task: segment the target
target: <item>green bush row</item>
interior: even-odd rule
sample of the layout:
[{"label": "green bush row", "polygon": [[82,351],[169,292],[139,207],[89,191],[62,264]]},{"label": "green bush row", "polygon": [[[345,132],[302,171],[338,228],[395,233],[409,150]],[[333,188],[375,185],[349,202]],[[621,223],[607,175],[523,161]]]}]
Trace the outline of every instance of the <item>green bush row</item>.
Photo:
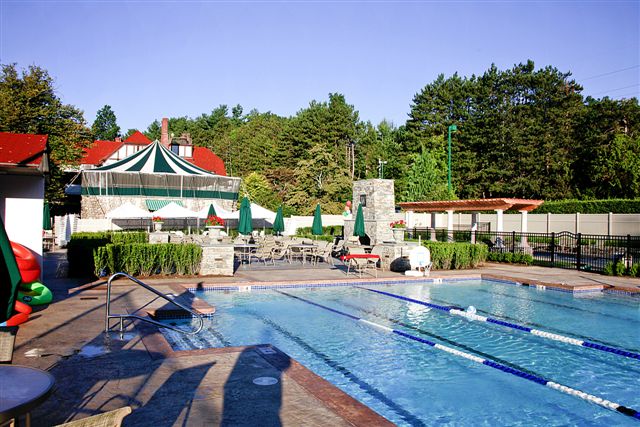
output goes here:
[{"label": "green bush row", "polygon": [[640,213],[640,199],[608,199],[606,200],[574,200],[552,201],[545,202],[532,213],[572,214],[577,212],[585,214],[595,214],[618,213],[623,214]]},{"label": "green bush row", "polygon": [[532,255],[522,253],[500,252],[490,252],[487,257],[487,261],[496,262],[501,262],[517,264],[532,265],[534,260]]},{"label": "green bush row", "polygon": [[433,264],[432,268],[436,270],[461,269],[474,268],[482,263],[486,260],[488,252],[488,247],[483,244],[459,243],[448,243],[427,241],[422,244],[430,250],[431,260]]},{"label": "green bush row", "polygon": [[72,234],[71,238],[67,245],[68,275],[74,277],[82,277],[91,276],[95,271],[93,254],[96,249],[111,243],[116,244],[147,243],[148,239],[147,232],[84,232]]},{"label": "green bush row", "polygon": [[[329,236],[342,235],[343,230],[343,226],[327,226],[323,228],[323,235]],[[312,227],[298,227],[296,231],[296,235],[303,236],[312,235]]]},{"label": "green bush row", "polygon": [[95,268],[94,274],[99,277],[121,272],[134,276],[149,276],[157,274],[168,275],[174,274],[181,275],[193,275],[198,273],[202,256],[202,249],[199,245],[191,244],[159,244],[135,243],[133,244],[108,244],[95,250],[93,255]]},{"label": "green bush row", "polygon": [[[605,275],[614,276],[623,276],[627,274],[626,266],[623,262],[619,261],[615,263],[611,262],[607,263],[604,267],[603,272]],[[628,275],[632,277],[640,277],[640,264],[633,264],[629,270]]]}]

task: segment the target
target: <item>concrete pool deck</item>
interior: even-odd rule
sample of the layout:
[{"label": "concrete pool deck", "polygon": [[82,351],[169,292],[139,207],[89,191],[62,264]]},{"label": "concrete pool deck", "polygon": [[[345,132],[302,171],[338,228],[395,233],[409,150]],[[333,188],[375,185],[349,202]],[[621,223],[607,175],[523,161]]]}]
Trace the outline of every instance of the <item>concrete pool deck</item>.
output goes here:
[{"label": "concrete pool deck", "polygon": [[[33,313],[29,322],[20,326],[16,341],[13,363],[46,369],[56,377],[56,389],[47,401],[31,413],[33,426],[47,426],[129,405],[134,412],[125,419],[123,425],[187,426],[206,425],[384,425],[386,420],[334,387],[267,343],[258,343],[254,346],[179,352],[173,352],[155,328],[137,326],[122,339],[115,333],[104,335],[105,281],[90,282],[65,277],[64,251],[48,253],[45,258],[45,283],[53,290],[55,297],[52,304]],[[512,279],[523,283],[556,285],[580,289],[613,287],[635,293],[640,292],[640,279],[612,277],[572,270],[488,264],[484,268],[462,271],[433,271],[430,277],[477,277],[485,275]],[[274,268],[255,265],[241,267],[234,277],[205,277],[144,280],[164,292],[175,292],[177,284],[191,287],[217,285],[235,286],[271,282],[313,282],[321,280],[362,280],[358,277],[346,279],[343,269],[325,264],[312,268],[295,265],[283,265]],[[161,307],[165,303],[133,283],[121,280],[113,284],[113,312],[128,312],[144,306],[145,310]],[[263,386],[253,384],[253,379],[268,377],[278,379],[277,385]],[[380,280],[405,279],[401,274],[386,271],[379,273]]]}]

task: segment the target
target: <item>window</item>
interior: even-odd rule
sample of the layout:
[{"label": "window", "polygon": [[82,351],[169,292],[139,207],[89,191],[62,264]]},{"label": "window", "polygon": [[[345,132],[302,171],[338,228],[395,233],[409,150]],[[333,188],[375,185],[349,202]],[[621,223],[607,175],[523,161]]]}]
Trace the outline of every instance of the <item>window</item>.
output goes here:
[{"label": "window", "polygon": [[179,147],[181,146],[177,145],[171,145],[171,150],[174,154],[179,155]]}]

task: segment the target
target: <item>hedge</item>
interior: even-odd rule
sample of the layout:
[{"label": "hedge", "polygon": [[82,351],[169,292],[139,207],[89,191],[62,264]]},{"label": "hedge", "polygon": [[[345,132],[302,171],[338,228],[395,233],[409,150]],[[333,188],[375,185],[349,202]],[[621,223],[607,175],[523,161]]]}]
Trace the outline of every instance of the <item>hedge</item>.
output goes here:
[{"label": "hedge", "polygon": [[609,199],[605,200],[574,200],[552,201],[545,202],[531,213],[538,214],[550,213],[554,214],[571,214],[579,212],[585,214],[599,214],[614,213],[627,214],[640,213],[640,199]]},{"label": "hedge", "polygon": [[487,257],[487,261],[496,262],[500,262],[517,264],[532,265],[534,261],[533,256],[529,254],[520,253],[502,252],[490,252]]},{"label": "hedge", "polygon": [[83,232],[72,234],[71,238],[67,245],[68,275],[72,277],[84,277],[93,275],[95,271],[93,254],[96,249],[111,243],[117,244],[138,243],[145,243],[149,240],[146,232]]},{"label": "hedge", "polygon": [[157,274],[168,275],[174,274],[181,275],[193,275],[198,273],[202,256],[202,248],[195,244],[158,244],[136,243],[134,244],[108,244],[97,249],[94,254],[95,275],[99,277],[113,274],[117,272],[124,272],[133,276],[149,276]]},{"label": "hedge", "polygon": [[426,241],[422,244],[430,250],[432,264],[432,269],[437,270],[460,269],[475,268],[486,260],[488,252],[488,247],[483,244],[459,243],[451,243]]}]

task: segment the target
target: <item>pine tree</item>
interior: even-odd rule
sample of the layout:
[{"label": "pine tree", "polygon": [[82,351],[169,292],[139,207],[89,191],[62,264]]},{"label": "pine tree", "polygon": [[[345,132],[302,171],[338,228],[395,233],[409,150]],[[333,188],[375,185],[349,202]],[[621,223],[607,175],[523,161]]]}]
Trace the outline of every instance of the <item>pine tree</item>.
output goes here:
[{"label": "pine tree", "polygon": [[114,139],[120,135],[120,128],[117,124],[116,116],[115,114],[109,105],[106,105],[97,112],[95,121],[94,121],[91,129],[96,140],[116,140]]}]

